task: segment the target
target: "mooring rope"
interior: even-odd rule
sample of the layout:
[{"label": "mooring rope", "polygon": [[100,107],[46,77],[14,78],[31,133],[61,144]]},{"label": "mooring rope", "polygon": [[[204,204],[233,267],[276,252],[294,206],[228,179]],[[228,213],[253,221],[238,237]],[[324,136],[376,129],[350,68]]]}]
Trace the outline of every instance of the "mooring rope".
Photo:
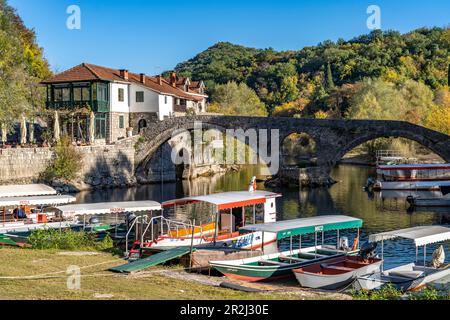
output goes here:
[{"label": "mooring rope", "polygon": [[[36,275],[26,276],[0,276],[0,280],[25,280],[42,279],[50,277],[55,277],[54,275],[65,273],[67,273],[67,270],[61,270],[63,271],[58,271],[45,273]],[[113,263],[111,262],[117,262],[117,260],[109,260],[111,261],[107,261],[90,265],[80,267],[80,271],[82,269],[86,269],[101,265]]]}]

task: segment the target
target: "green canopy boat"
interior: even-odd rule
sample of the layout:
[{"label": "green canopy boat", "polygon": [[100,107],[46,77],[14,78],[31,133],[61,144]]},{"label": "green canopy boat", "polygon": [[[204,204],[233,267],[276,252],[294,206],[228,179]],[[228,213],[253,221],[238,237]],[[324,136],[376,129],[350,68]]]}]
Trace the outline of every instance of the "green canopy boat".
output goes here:
[{"label": "green canopy boat", "polygon": [[[208,264],[226,276],[231,278],[248,281],[257,281],[270,280],[290,276],[294,274],[291,270],[321,261],[326,261],[340,256],[349,254],[353,255],[358,253],[359,241],[359,230],[364,222],[360,219],[341,215],[329,215],[283,221],[263,224],[248,225],[240,229],[241,233],[255,232],[270,233],[275,234],[278,241],[286,238],[290,238],[290,250],[266,255],[264,255],[264,247],[262,256],[254,257],[245,259],[222,261],[210,261]],[[341,240],[339,236],[339,230],[358,229],[358,233],[352,248],[340,247]],[[337,231],[337,246],[324,245],[324,231]],[[315,241],[315,245],[311,247],[301,248],[302,235],[307,235],[314,234]],[[293,245],[292,241],[294,236],[299,236],[299,249],[293,250]],[[322,240],[320,246],[318,243],[318,234],[322,235]]]}]

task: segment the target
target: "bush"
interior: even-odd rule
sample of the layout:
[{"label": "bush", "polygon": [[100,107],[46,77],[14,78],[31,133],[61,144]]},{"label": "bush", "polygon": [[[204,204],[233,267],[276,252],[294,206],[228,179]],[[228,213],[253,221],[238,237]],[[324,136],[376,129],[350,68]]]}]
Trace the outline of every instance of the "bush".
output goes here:
[{"label": "bush", "polygon": [[59,179],[63,179],[69,181],[75,179],[82,166],[82,156],[75,147],[71,144],[71,140],[67,137],[63,137],[58,143],[55,148],[55,157],[53,161],[44,173],[44,177],[48,180]]},{"label": "bush", "polygon": [[450,293],[444,289],[440,290],[432,286],[428,286],[419,291],[415,292],[410,292],[405,294],[401,291],[396,289],[392,284],[389,284],[379,290],[367,291],[352,291],[351,293],[353,298],[357,300],[403,300],[401,299],[410,300],[450,300]]},{"label": "bush", "polygon": [[71,230],[47,229],[49,230],[37,230],[32,232],[28,239],[29,242],[34,249],[49,249],[72,250],[106,250],[113,247],[113,242],[108,234],[102,241],[96,241],[94,235],[83,232],[78,232]]}]

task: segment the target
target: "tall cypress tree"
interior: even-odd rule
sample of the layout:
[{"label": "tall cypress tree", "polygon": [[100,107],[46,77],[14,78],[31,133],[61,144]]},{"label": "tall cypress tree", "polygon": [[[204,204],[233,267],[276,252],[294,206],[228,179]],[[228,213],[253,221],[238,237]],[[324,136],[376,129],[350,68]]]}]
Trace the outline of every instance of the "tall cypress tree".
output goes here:
[{"label": "tall cypress tree", "polygon": [[331,66],[329,62],[328,62],[327,66],[326,77],[326,83],[327,89],[329,92],[334,89],[335,85],[333,79],[332,71],[331,70]]}]

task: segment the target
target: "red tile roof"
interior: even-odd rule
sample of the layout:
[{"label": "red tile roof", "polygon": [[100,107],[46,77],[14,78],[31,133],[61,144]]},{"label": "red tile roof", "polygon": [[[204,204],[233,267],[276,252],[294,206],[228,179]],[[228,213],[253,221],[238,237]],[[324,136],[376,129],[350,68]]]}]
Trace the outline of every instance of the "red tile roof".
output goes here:
[{"label": "red tile roof", "polygon": [[170,95],[185,99],[192,100],[197,102],[203,100],[203,98],[196,97],[177,87],[173,87],[168,81],[161,77],[161,82],[159,82],[157,77],[153,77],[145,76],[145,84],[140,81],[140,74],[128,72],[128,80],[121,77],[120,70],[108,68],[91,64],[83,63],[56,75],[49,79],[42,82],[44,84],[48,84],[68,82],[104,80],[109,81],[114,81],[129,82],[139,84],[159,93]]}]

